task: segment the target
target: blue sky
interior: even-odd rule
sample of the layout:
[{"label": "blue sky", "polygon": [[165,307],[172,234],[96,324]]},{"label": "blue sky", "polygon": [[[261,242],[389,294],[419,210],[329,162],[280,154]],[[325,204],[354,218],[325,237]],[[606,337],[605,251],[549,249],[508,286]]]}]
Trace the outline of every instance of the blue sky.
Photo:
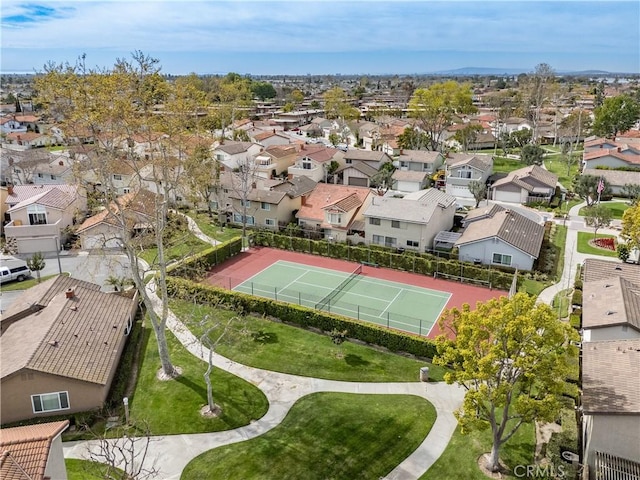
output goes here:
[{"label": "blue sky", "polygon": [[171,1],[151,0],[129,1],[28,1],[2,0],[1,12],[2,72],[35,72],[49,62],[72,62],[85,52],[89,66],[109,67],[118,58],[129,57],[131,51],[140,50],[159,59],[164,72],[178,74],[195,73],[288,74],[393,74],[428,73],[465,67],[483,67],[531,70],[539,63],[549,63],[556,71],[605,70],[615,72],[640,73],[640,1],[456,1],[294,0],[284,2],[258,1]]}]

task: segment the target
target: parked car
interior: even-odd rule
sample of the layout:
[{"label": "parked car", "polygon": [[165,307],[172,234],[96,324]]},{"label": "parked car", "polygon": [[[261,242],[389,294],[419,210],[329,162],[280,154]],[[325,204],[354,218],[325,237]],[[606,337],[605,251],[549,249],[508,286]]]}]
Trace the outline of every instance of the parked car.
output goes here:
[{"label": "parked car", "polygon": [[20,282],[30,277],[31,277],[32,273],[26,265],[11,267],[4,266],[0,267],[0,283],[3,283],[11,281],[16,281]]}]

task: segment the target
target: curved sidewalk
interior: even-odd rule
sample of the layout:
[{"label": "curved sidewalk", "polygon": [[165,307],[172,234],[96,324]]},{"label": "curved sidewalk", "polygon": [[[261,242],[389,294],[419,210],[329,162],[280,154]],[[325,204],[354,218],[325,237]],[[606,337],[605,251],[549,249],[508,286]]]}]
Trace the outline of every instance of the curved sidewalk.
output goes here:
[{"label": "curved sidewalk", "polygon": [[[555,296],[560,292],[573,287],[578,265],[583,263],[588,258],[606,259],[612,261],[621,261],[616,258],[581,253],[577,251],[578,237],[578,232],[593,232],[593,228],[587,227],[584,223],[584,217],[578,215],[579,210],[586,205],[585,201],[571,208],[565,223],[567,226],[567,235],[565,245],[564,266],[561,278],[559,282],[544,289],[538,296],[538,301],[551,305]],[[620,231],[616,229],[606,228],[598,229],[598,233],[609,234],[618,236]],[[555,222],[559,224],[564,222],[560,220]],[[617,226],[620,221],[614,221]]]},{"label": "curved sidewalk", "polygon": [[[238,442],[259,436],[278,425],[284,418],[294,403],[302,397],[317,392],[336,392],[362,394],[409,394],[423,397],[433,404],[437,413],[437,418],[429,433],[419,447],[384,478],[391,480],[411,480],[419,478],[441,456],[458,424],[452,412],[461,405],[465,391],[457,386],[438,383],[407,382],[403,383],[379,383],[335,381],[285,374],[249,367],[228,359],[214,352],[212,356],[215,367],[223,369],[252,383],[264,393],[269,402],[269,409],[263,417],[247,426],[228,431],[198,434],[184,434],[153,437],[145,464],[157,468],[162,479],[179,479],[184,468],[193,458],[206,451],[224,445]],[[167,326],[190,352],[205,362],[210,353],[170,310]],[[88,451],[97,447],[97,441],[66,442],[64,446],[65,458],[88,458]],[[155,294],[155,284],[151,282],[148,286],[156,310],[161,308],[161,302]]]}]

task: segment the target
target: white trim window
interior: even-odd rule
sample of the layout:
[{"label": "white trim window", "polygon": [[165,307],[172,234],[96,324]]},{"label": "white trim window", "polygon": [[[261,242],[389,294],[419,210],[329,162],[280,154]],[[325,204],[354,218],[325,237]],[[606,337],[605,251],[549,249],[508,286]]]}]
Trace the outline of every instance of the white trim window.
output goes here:
[{"label": "white trim window", "polygon": [[507,266],[511,266],[512,261],[512,257],[513,256],[504,254],[498,253],[493,253],[492,258],[492,263],[494,264]]},{"label": "white trim window", "polygon": [[[241,224],[243,223],[243,215],[236,213],[233,214],[233,219],[234,223]],[[254,217],[252,216],[246,216],[246,224],[249,225],[254,225],[255,221]]]},{"label": "white trim window", "polygon": [[32,395],[31,398],[33,410],[34,413],[42,413],[62,410],[66,410],[70,408],[68,392],[66,390],[61,392],[55,392],[42,394]]},{"label": "white trim window", "polygon": [[261,209],[265,211],[270,211],[271,209],[271,204],[270,204],[266,202],[261,202]]},{"label": "white trim window", "polygon": [[271,227],[272,227],[276,226],[276,222],[275,219],[270,218],[266,218],[265,221],[265,225]]},{"label": "white trim window", "polygon": [[342,213],[329,213],[328,216],[328,222],[333,225],[340,225],[342,222]]},{"label": "white trim window", "polygon": [[375,225],[379,226],[381,223],[380,218],[374,217],[369,217],[369,224],[371,225]]},{"label": "white trim window", "polygon": [[113,174],[113,180],[116,181],[122,181],[122,175],[118,174]]},{"label": "white trim window", "polygon": [[47,214],[46,209],[43,205],[34,204],[27,206],[27,211],[30,225],[43,225],[47,224]]}]

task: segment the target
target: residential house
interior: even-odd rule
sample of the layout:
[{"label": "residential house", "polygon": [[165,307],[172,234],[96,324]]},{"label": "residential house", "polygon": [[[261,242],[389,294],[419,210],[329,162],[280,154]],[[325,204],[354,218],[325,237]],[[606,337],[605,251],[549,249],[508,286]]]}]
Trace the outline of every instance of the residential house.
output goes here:
[{"label": "residential house", "polygon": [[391,157],[385,153],[380,151],[369,151],[358,149],[349,149],[344,154],[344,161],[345,165],[351,165],[357,162],[363,162],[377,171],[386,163],[392,162]]},{"label": "residential house", "polygon": [[147,190],[142,189],[137,191],[128,193],[115,199],[109,206],[97,214],[86,219],[76,231],[80,238],[82,249],[86,250],[99,249],[114,249],[123,248],[123,239],[147,232],[153,229],[157,211],[156,206],[160,197]]},{"label": "residential house", "polygon": [[43,162],[37,165],[33,170],[32,178],[34,184],[70,184],[74,182],[74,174],[72,161],[69,156],[61,155],[52,156],[48,164]]},{"label": "residential house", "polygon": [[338,183],[345,185],[368,187],[370,187],[373,178],[379,171],[365,162],[357,161],[341,167],[335,173],[338,177]]},{"label": "residential house", "polygon": [[36,182],[34,171],[41,169],[46,169],[52,160],[50,153],[44,149],[37,149],[17,150],[3,147],[0,151],[0,157],[3,180],[14,185],[24,185]]},{"label": "residential house", "polygon": [[539,256],[544,234],[544,226],[512,210],[494,204],[470,211],[465,220],[465,228],[455,245],[458,249],[458,256],[461,261],[492,265],[511,267],[523,270],[531,270],[535,261]]},{"label": "residential house", "polygon": [[306,110],[300,110],[288,112],[283,112],[279,113],[278,117],[271,119],[274,123],[282,127],[285,131],[293,129],[309,123],[320,113],[322,113],[322,110],[314,109],[310,109]]},{"label": "residential house", "polygon": [[400,153],[395,162],[394,162],[400,170],[414,171],[419,172],[425,172],[429,174],[435,174],[442,166],[444,164],[445,158],[440,152],[436,152],[423,150],[400,150]]},{"label": "residential house", "polygon": [[583,266],[582,355],[582,428],[583,462],[588,465],[591,479],[598,479],[598,472],[615,470],[615,467],[640,472],[640,385],[637,380],[640,376],[640,268],[636,265],[597,259],[586,259]]},{"label": "residential house", "polygon": [[612,195],[619,196],[624,194],[623,189],[626,184],[634,185],[640,185],[640,168],[636,171],[600,169],[594,169],[588,168],[583,170],[582,175],[589,175],[604,178],[611,188]]},{"label": "residential house", "polygon": [[607,143],[603,143],[601,148],[593,149],[588,151],[585,149],[583,156],[583,169],[594,169],[597,167],[617,168],[622,167],[633,167],[640,168],[640,147],[631,146],[624,144],[618,145],[612,148],[603,148]]},{"label": "residential house", "polygon": [[556,187],[558,183],[558,176],[547,170],[537,165],[532,165],[510,172],[507,176],[496,181],[491,185],[488,198],[497,201],[520,204],[524,204],[532,202],[550,202],[555,193]]},{"label": "residential house", "polygon": [[213,153],[214,158],[226,168],[230,170],[238,169],[239,167],[252,161],[255,157],[257,155],[263,151],[263,147],[257,143],[247,142],[238,142],[226,141],[225,143],[221,144],[214,148]]},{"label": "residential house", "polygon": [[445,190],[448,194],[456,197],[463,204],[475,205],[475,198],[469,189],[469,185],[473,180],[482,183],[486,183],[489,177],[493,172],[493,157],[489,155],[449,153],[446,159],[446,174],[445,179],[446,183]]},{"label": "residential house", "polygon": [[381,127],[375,123],[370,122],[357,123],[358,129],[358,136],[362,142],[362,146],[364,150],[378,150],[378,147],[381,143]]},{"label": "residential house", "polygon": [[291,138],[286,135],[278,132],[274,129],[269,131],[264,131],[261,133],[254,135],[252,139],[254,142],[259,144],[266,148],[271,146],[282,145],[289,145],[291,142]]},{"label": "residential house", "polygon": [[392,189],[401,192],[415,192],[423,190],[429,186],[430,182],[430,176],[428,172],[404,170],[398,169],[392,173]]},{"label": "residential house", "polygon": [[4,134],[17,133],[21,133],[23,134],[27,132],[27,126],[16,120],[15,116],[5,116],[0,118],[0,132]]},{"label": "residential house", "polygon": [[[284,180],[258,180],[252,184],[251,190],[245,194],[245,192],[230,190],[228,196],[230,203],[228,210],[228,221],[240,225],[244,222],[242,218],[246,218],[246,225],[254,227],[272,229],[276,230],[295,221],[294,213],[300,209],[304,198],[314,190],[316,183],[305,175]],[[246,208],[243,204],[246,199]]]},{"label": "residential house", "polygon": [[256,169],[255,175],[265,179],[274,178],[287,172],[289,167],[293,166],[296,161],[300,148],[296,145],[275,145],[268,147],[262,152],[255,157]]},{"label": "residential house", "polygon": [[300,226],[309,231],[315,231],[327,240],[339,242],[346,242],[348,236],[358,233],[360,237],[364,236],[365,225],[364,220],[364,213],[371,202],[373,194],[369,188],[318,183],[312,192],[304,199],[296,217]]},{"label": "residential house", "polygon": [[137,295],[127,296],[99,291],[101,286],[69,277],[58,276],[26,290],[4,313],[0,325],[0,395],[1,403],[0,420],[2,424],[29,419],[94,410],[102,407],[106,399],[129,333],[132,328],[138,305]]},{"label": "residential house", "polygon": [[20,146],[26,148],[31,148],[46,147],[58,144],[58,141],[54,136],[47,134],[30,131],[25,132],[14,132],[6,134],[5,140],[8,144]]},{"label": "residential house", "polygon": [[492,130],[493,135],[499,138],[501,134],[506,133],[510,134],[516,131],[526,130],[532,130],[533,128],[532,124],[527,120],[523,118],[517,117],[510,117],[503,121],[497,119],[491,122]]},{"label": "residential house", "polygon": [[300,176],[306,176],[317,182],[325,180],[331,167],[332,162],[337,162],[339,167],[345,164],[344,159],[345,153],[340,150],[323,146],[311,145],[304,145],[298,153],[294,165],[288,168],[288,174],[293,177]]},{"label": "residential house", "polygon": [[67,473],[63,450],[61,435],[69,427],[69,420],[59,421],[0,429],[0,477],[6,480],[67,480]]},{"label": "residential house", "polygon": [[434,188],[407,195],[403,198],[373,196],[371,202],[364,213],[365,221],[365,243],[370,244],[381,245],[393,248],[406,249],[424,252],[432,249],[434,239],[440,231],[452,229],[456,206],[454,197]]},{"label": "residential house", "polygon": [[75,224],[76,220],[80,214],[86,211],[87,207],[86,195],[81,187],[67,185],[29,185],[9,186],[7,198],[5,202],[9,208],[6,213],[10,216],[11,221],[5,225],[5,233],[8,244],[14,246],[19,254],[57,251],[66,240],[65,235],[65,230]]}]

